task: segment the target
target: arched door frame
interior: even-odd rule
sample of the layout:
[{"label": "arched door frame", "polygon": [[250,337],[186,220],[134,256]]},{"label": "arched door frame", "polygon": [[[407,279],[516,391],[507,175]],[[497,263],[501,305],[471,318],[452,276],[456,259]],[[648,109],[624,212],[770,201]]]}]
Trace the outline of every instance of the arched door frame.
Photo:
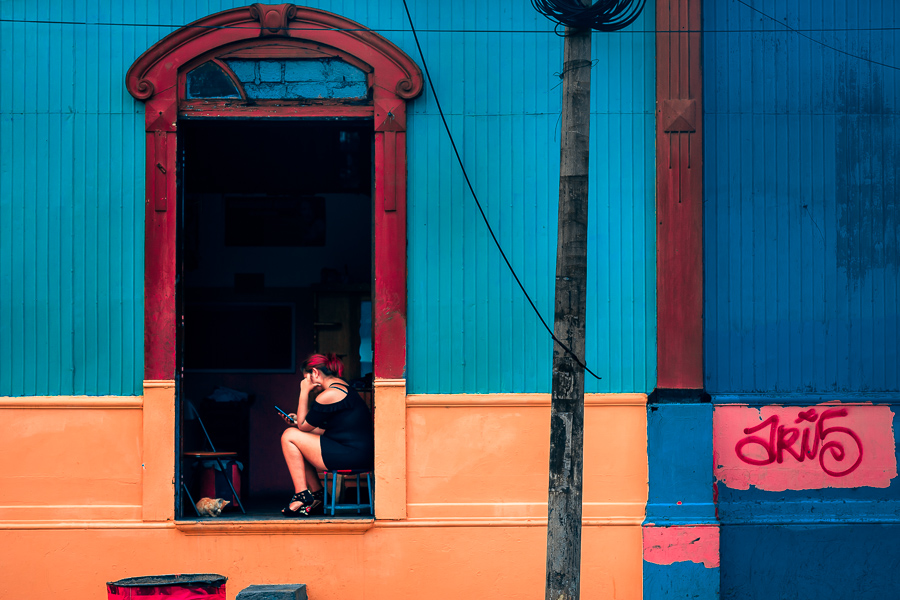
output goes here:
[{"label": "arched door frame", "polygon": [[[406,102],[422,93],[423,79],[419,68],[400,48],[360,24],[328,12],[288,4],[272,5],[254,4],[213,14],[180,28],[151,47],[136,60],[126,75],[127,90],[137,99],[145,102],[146,158],[144,308],[144,369],[145,391],[174,380],[176,367],[176,319],[177,137],[179,117],[357,117],[371,118],[374,128],[374,258],[373,325],[374,377],[385,393],[379,396],[379,415],[385,427],[376,426],[376,444],[389,455],[405,457],[405,438],[396,434],[405,428],[406,295]],[[184,74],[203,57],[214,56],[218,52],[255,52],[257,57],[306,58],[324,54],[339,57],[367,72],[368,102],[312,101],[257,102],[254,106],[237,101],[187,101],[184,94]],[[376,456],[376,466],[383,470],[378,478],[403,484],[382,487],[376,510],[380,517],[401,518],[405,515],[405,460],[386,464]],[[395,396],[396,410],[380,403]],[[166,473],[158,474],[159,482],[165,481]],[[167,511],[157,507],[151,514]]]},{"label": "arched door frame", "polygon": [[323,116],[350,116],[373,117],[375,142],[375,272],[373,337],[375,346],[375,377],[395,380],[405,376],[406,296],[406,101],[420,94],[423,82],[420,70],[406,54],[381,36],[355,22],[327,12],[290,5],[254,5],[213,14],[177,30],[146,51],[129,69],[125,82],[132,96],[146,102],[145,345],[145,380],[173,380],[175,369],[175,259],[176,135],[179,116],[198,112],[188,108],[180,92],[178,73],[197,58],[228,46],[273,45],[281,53],[304,58],[316,45],[331,48],[368,67],[372,101],[365,105],[320,104],[294,105],[285,102],[262,108],[216,106],[205,113],[210,116],[308,117]]}]

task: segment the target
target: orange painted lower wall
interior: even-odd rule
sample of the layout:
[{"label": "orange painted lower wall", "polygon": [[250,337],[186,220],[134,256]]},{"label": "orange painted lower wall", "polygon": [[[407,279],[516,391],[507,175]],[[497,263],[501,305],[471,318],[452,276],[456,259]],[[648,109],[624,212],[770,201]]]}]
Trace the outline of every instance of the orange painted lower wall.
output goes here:
[{"label": "orange painted lower wall", "polygon": [[[363,535],[187,535],[175,529],[86,529],[0,530],[0,598],[60,597],[75,600],[105,598],[104,582],[137,575],[185,572],[222,574],[228,577],[227,595],[230,600],[251,583],[305,583],[313,600],[364,599],[539,598],[543,595],[546,528],[539,526],[476,527],[443,527],[430,525],[413,527],[374,527]],[[582,598],[638,599],[641,595],[641,534],[639,526],[586,527],[583,534]]]},{"label": "orange painted lower wall", "polygon": [[0,455],[6,458],[0,462],[0,521],[43,519],[55,520],[76,519],[142,519],[142,397],[42,397],[20,399],[0,398]]},{"label": "orange painted lower wall", "polygon": [[[549,395],[407,396],[403,383],[394,381],[376,402],[377,467],[376,520],[320,522],[234,521],[174,522],[171,505],[173,448],[171,386],[157,381],[142,398],[0,398],[0,450],[21,460],[0,462],[0,599],[56,595],[74,600],[104,598],[104,583],[125,577],[207,571],[228,576],[228,599],[250,584],[306,582],[312,599],[452,598],[467,597],[538,598],[544,593]],[[583,597],[634,599],[642,596],[642,522],[647,495],[646,397],[640,395],[611,395],[586,398],[584,518],[581,585]]]},{"label": "orange painted lower wall", "polygon": [[[549,395],[530,394],[516,395],[409,396],[407,400],[407,505],[409,518],[461,517],[546,518],[549,451]],[[583,497],[585,518],[641,520],[644,514],[647,492],[646,413],[644,395],[589,395],[585,401],[584,484]]]}]

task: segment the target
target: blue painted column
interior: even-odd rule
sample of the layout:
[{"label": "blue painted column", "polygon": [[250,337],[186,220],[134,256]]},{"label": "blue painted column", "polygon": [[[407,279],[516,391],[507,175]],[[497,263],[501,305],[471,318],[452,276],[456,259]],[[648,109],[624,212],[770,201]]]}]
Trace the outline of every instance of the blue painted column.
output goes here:
[{"label": "blue painted column", "polygon": [[644,600],[683,598],[713,600],[719,598],[719,528],[717,520],[712,462],[712,406],[704,393],[693,390],[658,390],[651,395],[648,410],[649,497],[643,531],[644,547]]}]

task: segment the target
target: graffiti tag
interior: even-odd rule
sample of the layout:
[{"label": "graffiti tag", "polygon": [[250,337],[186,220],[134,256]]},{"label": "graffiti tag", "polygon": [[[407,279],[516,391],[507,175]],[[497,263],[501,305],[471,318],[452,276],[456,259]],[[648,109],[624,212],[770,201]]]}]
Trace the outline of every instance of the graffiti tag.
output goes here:
[{"label": "graffiti tag", "polygon": [[746,490],[752,487],[766,491],[801,490],[868,487],[887,488],[898,475],[896,447],[893,426],[895,416],[890,405],[846,404],[833,401],[813,406],[791,406],[771,405],[756,407],[741,405],[717,405],[713,409],[714,465],[716,480],[734,490]]},{"label": "graffiti tag", "polygon": [[[819,414],[814,408],[799,412],[793,424],[803,424],[798,427],[782,425],[777,414],[770,416],[758,425],[743,429],[745,436],[735,444],[735,451],[740,460],[748,464],[760,466],[784,462],[786,453],[799,462],[818,459],[822,471],[833,477],[844,477],[858,468],[863,458],[863,447],[860,437],[849,427],[836,425],[826,426],[827,421],[833,421],[848,416],[847,408],[829,408]],[[747,446],[755,446],[763,449],[765,458],[756,458],[745,453]],[[769,427],[768,438],[752,435]],[[849,459],[855,455],[856,459],[850,464]]]}]

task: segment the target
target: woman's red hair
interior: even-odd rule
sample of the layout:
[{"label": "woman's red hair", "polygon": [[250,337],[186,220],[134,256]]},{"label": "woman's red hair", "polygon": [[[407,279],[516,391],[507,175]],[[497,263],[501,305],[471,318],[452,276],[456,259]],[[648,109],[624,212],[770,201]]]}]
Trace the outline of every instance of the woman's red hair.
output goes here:
[{"label": "woman's red hair", "polygon": [[317,369],[326,376],[342,377],[344,366],[340,358],[335,353],[330,353],[325,355],[319,354],[312,355],[304,362],[303,369],[304,374],[310,372],[313,368]]}]

